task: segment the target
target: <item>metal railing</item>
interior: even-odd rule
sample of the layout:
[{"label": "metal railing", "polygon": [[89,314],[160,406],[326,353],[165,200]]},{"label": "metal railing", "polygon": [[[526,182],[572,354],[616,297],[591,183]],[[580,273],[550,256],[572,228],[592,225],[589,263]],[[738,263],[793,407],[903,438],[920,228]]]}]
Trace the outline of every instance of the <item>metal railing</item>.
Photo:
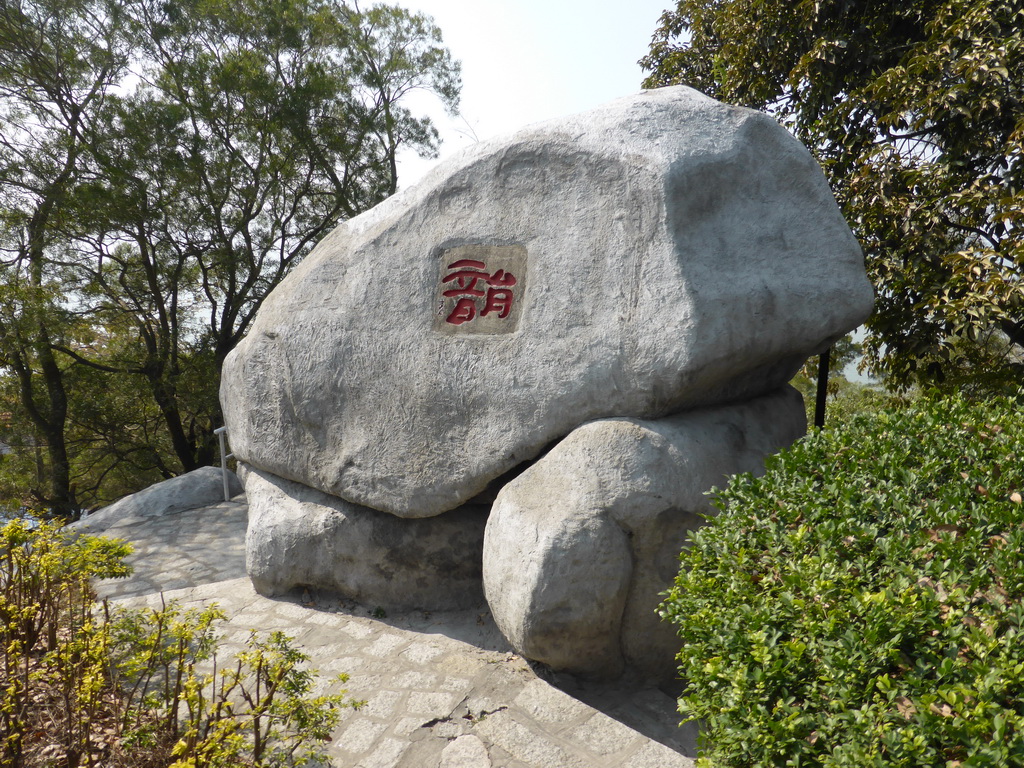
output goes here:
[{"label": "metal railing", "polygon": [[230,496],[227,461],[235,456],[233,453],[227,453],[226,437],[227,433],[227,427],[223,426],[213,431],[219,437],[219,445],[221,460],[224,500],[229,502]]}]

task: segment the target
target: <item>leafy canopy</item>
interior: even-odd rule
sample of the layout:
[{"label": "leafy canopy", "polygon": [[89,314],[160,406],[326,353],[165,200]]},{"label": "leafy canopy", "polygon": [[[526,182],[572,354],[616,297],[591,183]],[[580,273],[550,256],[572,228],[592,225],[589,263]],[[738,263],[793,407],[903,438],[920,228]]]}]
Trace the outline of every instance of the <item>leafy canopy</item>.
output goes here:
[{"label": "leafy canopy", "polygon": [[1018,0],[681,0],[663,15],[648,55],[640,62],[649,72],[647,88],[684,82],[718,99],[772,112],[817,154],[841,206],[866,251],[868,269],[877,291],[876,312],[867,325],[866,349],[871,367],[895,386],[953,379],[980,356],[993,372],[991,389],[1020,383],[1024,369],[1024,5]]}]

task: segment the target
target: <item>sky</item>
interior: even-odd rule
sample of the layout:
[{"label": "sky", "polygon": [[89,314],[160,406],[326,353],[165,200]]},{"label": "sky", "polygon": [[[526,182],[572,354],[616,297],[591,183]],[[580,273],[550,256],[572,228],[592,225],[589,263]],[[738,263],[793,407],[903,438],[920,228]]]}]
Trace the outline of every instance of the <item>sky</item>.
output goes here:
[{"label": "sky", "polygon": [[[442,134],[441,160],[473,142],[515,131],[532,123],[583,111],[639,90],[644,74],[636,62],[646,53],[661,14],[674,0],[396,0],[399,5],[432,16],[442,32],[446,46],[462,64],[463,83],[460,119],[450,119],[434,98],[424,96],[409,104],[418,112],[422,109],[433,117]],[[411,153],[400,155],[399,187],[409,187],[437,161],[423,161]]]}]

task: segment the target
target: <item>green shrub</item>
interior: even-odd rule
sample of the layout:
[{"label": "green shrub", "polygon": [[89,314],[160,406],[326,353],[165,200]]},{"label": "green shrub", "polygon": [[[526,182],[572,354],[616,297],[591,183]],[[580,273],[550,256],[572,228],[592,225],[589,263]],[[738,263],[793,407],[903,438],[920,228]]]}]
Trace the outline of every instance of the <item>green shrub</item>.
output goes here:
[{"label": "green shrub", "polygon": [[1021,403],[1008,398],[974,405],[958,399],[920,400],[901,410],[864,415],[812,435],[770,460],[764,477],[738,476],[716,495],[719,512],[681,555],[682,569],[660,612],[676,625],[683,642],[680,671],[686,685],[679,702],[686,719],[704,719],[704,766],[1024,766],[1024,503],[1024,434]]},{"label": "green shrub", "polygon": [[92,616],[93,601],[89,583],[91,577],[111,578],[127,575],[131,570],[122,562],[131,549],[121,542],[89,537],[71,537],[55,525],[18,519],[0,528],[0,735],[0,765],[22,766],[26,754],[25,736],[38,724],[40,707],[46,710],[48,725],[56,730],[58,745],[67,765],[77,765],[81,755],[89,752],[89,723],[98,712],[103,664],[101,643],[90,642],[94,626]]},{"label": "green shrub", "polygon": [[239,766],[291,766],[322,762],[322,745],[338,722],[340,707],[358,705],[341,694],[312,696],[316,677],[307,667],[308,657],[293,647],[290,639],[278,631],[263,639],[253,632],[244,650],[226,667],[217,668],[215,622],[224,616],[215,606],[184,611],[172,602],[157,610],[115,610],[94,604],[89,579],[129,575],[124,559],[131,549],[122,542],[69,534],[50,523],[32,525],[17,519],[0,531],[0,766],[87,766],[165,768],[235,768]]}]

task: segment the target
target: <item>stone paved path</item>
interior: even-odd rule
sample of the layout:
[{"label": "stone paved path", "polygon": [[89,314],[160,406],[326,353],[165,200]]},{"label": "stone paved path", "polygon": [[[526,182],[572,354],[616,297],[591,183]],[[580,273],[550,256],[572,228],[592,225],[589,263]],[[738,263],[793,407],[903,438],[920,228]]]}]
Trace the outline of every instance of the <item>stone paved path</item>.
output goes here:
[{"label": "stone paved path", "polygon": [[221,653],[226,656],[241,648],[251,631],[281,630],[293,638],[327,680],[344,671],[351,677],[346,687],[353,698],[367,701],[359,710],[347,710],[328,750],[334,767],[346,768],[688,768],[696,754],[694,729],[677,727],[674,699],[659,690],[623,682],[615,685],[585,684],[566,676],[539,676],[524,659],[512,652],[483,605],[472,611],[434,613],[416,612],[374,617],[374,607],[306,591],[281,600],[256,595],[244,573],[244,543],[247,509],[242,495],[232,501],[162,517],[132,516],[101,526],[82,521],[77,528],[130,541],[136,550],[129,559],[136,571],[129,579],[98,584],[100,596],[132,605],[159,605],[162,600],[177,600],[184,606],[216,602],[229,617],[222,625]]}]

